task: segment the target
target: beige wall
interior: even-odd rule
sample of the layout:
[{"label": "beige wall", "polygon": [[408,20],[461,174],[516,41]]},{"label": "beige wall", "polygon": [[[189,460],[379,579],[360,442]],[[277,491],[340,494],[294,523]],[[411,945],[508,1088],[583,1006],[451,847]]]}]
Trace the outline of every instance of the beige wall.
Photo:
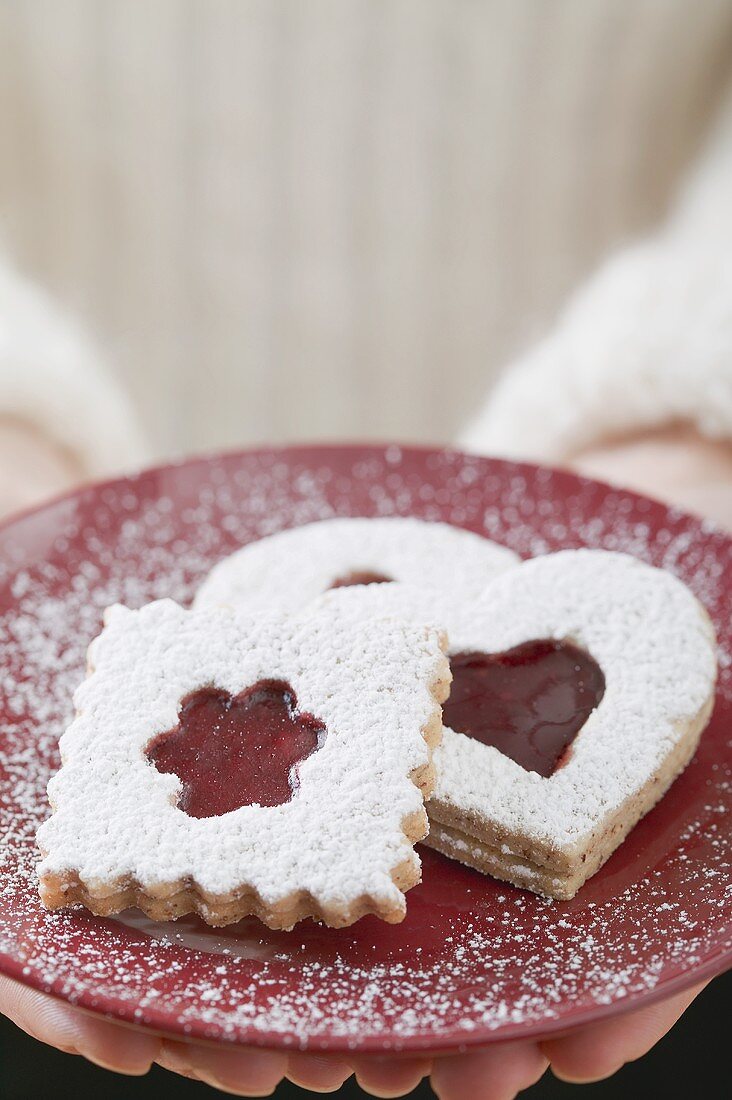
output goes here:
[{"label": "beige wall", "polygon": [[0,0],[0,233],[10,254],[87,321],[131,390],[162,450],[325,435],[447,439],[474,407],[498,365],[542,330],[567,292],[607,249],[658,219],[681,169],[693,154],[727,68],[732,32],[732,4],[708,0],[325,0]]}]

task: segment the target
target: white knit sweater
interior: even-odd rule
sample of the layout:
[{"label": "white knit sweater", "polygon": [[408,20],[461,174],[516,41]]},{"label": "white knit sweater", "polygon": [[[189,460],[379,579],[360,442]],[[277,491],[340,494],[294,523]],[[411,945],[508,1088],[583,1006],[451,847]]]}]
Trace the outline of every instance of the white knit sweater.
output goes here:
[{"label": "white knit sweater", "polygon": [[[717,435],[730,431],[732,126],[719,129],[705,153],[698,149],[731,73],[732,6],[715,0],[483,0],[308,0],[194,0],[190,5],[171,0],[29,0],[0,6],[0,220],[8,254],[94,333],[140,412],[154,452],[326,436],[450,440],[484,399],[501,366],[548,333],[504,378],[463,439],[478,449],[554,459],[603,434],[680,416]],[[78,452],[92,472],[139,461],[144,453],[133,417],[99,365],[99,356],[41,295],[5,272],[0,275],[0,412],[31,419]],[[666,213],[681,180],[690,173],[689,192],[670,216]],[[552,318],[572,295],[555,328]]]},{"label": "white knit sweater", "polygon": [[732,99],[717,127],[710,148],[695,171],[667,225],[653,237],[613,255],[571,299],[550,335],[510,367],[460,440],[465,447],[500,455],[551,461],[562,460],[597,440],[675,422],[692,423],[707,436],[732,439]]},{"label": "white knit sweater", "polygon": [[74,455],[85,473],[98,476],[136,467],[146,458],[147,447],[127,396],[105,368],[98,353],[81,330],[46,295],[11,269],[0,264],[0,417],[30,424],[41,429],[49,438]]}]

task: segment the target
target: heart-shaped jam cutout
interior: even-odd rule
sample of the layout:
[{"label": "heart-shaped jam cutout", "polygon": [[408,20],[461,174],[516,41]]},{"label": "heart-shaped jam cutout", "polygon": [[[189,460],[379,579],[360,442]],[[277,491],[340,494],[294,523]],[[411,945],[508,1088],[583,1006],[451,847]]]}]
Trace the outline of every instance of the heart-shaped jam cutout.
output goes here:
[{"label": "heart-shaped jam cutout", "polygon": [[450,660],[453,679],[449,698],[443,709],[443,722],[451,729],[494,747],[527,770],[548,777],[567,759],[570,745],[604,695],[605,679],[600,667],[589,654],[569,642],[536,639],[499,654],[472,652],[457,653]]},{"label": "heart-shaped jam cutout", "polygon": [[213,688],[201,689],[187,696],[180,705],[178,726],[154,739],[147,748],[146,757],[160,772],[176,774],[184,786],[177,806],[192,818],[207,818],[222,815],[245,805],[274,806],[289,802],[297,785],[297,766],[321,746],[325,733],[325,726],[311,715],[298,713],[295,693],[286,682],[265,679],[233,697],[227,692]]},{"label": "heart-shaped jam cutout", "polygon": [[364,571],[355,571],[347,575],[334,581],[330,587],[333,589],[352,586],[376,584],[387,583],[391,583],[392,578],[374,572]]}]

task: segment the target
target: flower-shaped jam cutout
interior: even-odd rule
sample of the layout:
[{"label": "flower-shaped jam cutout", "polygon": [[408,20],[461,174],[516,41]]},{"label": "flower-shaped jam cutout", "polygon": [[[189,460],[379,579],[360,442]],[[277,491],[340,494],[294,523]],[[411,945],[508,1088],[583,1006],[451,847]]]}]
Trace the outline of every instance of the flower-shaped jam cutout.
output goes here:
[{"label": "flower-shaped jam cutout", "polygon": [[214,688],[205,688],[190,694],[181,702],[178,727],[155,738],[145,754],[158,771],[177,775],[183,786],[177,806],[191,817],[204,818],[223,815],[245,805],[276,806],[290,801],[297,786],[297,766],[319,748],[325,736],[325,726],[311,715],[298,713],[296,696],[291,686],[284,681],[262,680],[237,695]]}]

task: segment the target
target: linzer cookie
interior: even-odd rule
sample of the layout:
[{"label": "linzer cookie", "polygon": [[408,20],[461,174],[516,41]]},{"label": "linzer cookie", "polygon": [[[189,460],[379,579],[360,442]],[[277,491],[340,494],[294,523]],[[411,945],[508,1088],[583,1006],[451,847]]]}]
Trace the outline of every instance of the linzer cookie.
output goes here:
[{"label": "linzer cookie", "polygon": [[420,879],[420,862],[412,846],[425,835],[427,823],[423,802],[434,786],[432,751],[441,734],[440,703],[448,693],[449,671],[439,633],[420,626],[370,621],[359,627],[335,608],[292,619],[277,613],[252,615],[220,608],[190,612],[166,599],[134,611],[115,606],[107,614],[105,628],[89,650],[89,676],[75,694],[77,716],[60,741],[62,767],[48,785],[53,814],[39,829],[41,898],[49,909],[81,902],[94,913],[108,916],[134,904],[154,919],[170,919],[195,910],[210,924],[223,925],[254,913],[272,928],[289,928],[306,916],[342,927],[371,912],[392,923],[405,916],[405,892]]},{"label": "linzer cookie", "polygon": [[391,517],[387,518],[335,518],[290,529],[248,545],[215,566],[196,595],[196,607],[224,604],[253,610],[277,608],[296,611],[330,588],[398,581],[415,582],[426,588],[453,592],[468,600],[478,595],[491,578],[516,564],[519,559],[509,550],[479,535],[442,523],[422,521],[414,518]]},{"label": "linzer cookie", "polygon": [[453,684],[443,712],[444,739],[435,756],[439,780],[429,805],[430,831],[427,843],[445,854],[509,882],[560,899],[568,899],[595,873],[638,821],[660,799],[691,758],[712,710],[716,673],[715,642],[709,618],[691,592],[673,576],[622,554],[578,549],[554,554],[521,564],[490,583],[479,601],[467,602],[405,584],[322,596],[321,607],[337,602],[356,622],[369,615],[397,615],[404,621],[436,622],[448,631]]}]

